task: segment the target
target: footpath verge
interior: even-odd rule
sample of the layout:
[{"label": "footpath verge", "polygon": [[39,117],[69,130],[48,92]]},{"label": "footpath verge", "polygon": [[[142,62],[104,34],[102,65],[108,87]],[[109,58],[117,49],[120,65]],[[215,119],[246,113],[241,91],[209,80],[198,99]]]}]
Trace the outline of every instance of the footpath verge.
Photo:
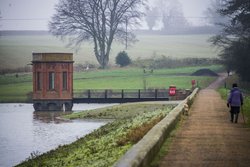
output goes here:
[{"label": "footpath verge", "polygon": [[157,154],[165,140],[169,135],[176,125],[180,119],[182,113],[183,113],[185,103],[191,105],[199,89],[197,87],[192,93],[191,95],[190,95],[177,106],[161,121],[150,130],[142,139],[129,150],[126,153],[118,162],[114,164],[114,167],[143,167],[148,165],[153,159],[156,154]]}]

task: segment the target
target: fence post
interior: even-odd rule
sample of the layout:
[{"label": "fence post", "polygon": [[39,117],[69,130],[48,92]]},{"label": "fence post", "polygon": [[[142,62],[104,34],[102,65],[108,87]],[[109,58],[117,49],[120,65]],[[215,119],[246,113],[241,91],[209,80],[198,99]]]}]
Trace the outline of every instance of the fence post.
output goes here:
[{"label": "fence post", "polygon": [[122,88],[121,96],[123,100],[124,97],[124,90]]},{"label": "fence post", "polygon": [[88,91],[88,97],[90,100],[91,97],[91,93],[89,89]]},{"label": "fence post", "polygon": [[141,95],[140,92],[140,88],[138,91],[138,97],[140,100]]},{"label": "fence post", "polygon": [[105,99],[107,99],[107,90],[105,90]]},{"label": "fence post", "polygon": [[158,89],[155,89],[155,99],[157,99],[158,95]]}]

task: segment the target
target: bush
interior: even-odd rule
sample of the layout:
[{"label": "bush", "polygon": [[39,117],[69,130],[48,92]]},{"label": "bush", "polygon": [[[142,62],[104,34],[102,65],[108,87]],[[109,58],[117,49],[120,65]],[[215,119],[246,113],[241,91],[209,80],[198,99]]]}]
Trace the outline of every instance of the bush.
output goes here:
[{"label": "bush", "polygon": [[121,51],[123,52],[119,52],[116,58],[116,64],[120,65],[122,67],[126,66],[130,64],[131,64],[131,60],[128,55],[125,51]]}]

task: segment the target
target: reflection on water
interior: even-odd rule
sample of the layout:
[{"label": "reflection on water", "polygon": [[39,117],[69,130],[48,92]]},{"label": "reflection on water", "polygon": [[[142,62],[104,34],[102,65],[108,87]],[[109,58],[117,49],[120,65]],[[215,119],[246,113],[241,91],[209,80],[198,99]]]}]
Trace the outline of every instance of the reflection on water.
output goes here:
[{"label": "reflection on water", "polygon": [[[15,165],[19,163],[29,157],[31,153],[43,153],[55,148],[61,145],[68,144],[85,135],[105,124],[105,122],[76,120],[74,121],[69,121],[57,118],[63,114],[68,114],[63,112],[33,112],[33,108],[32,104],[0,104],[0,166],[6,167]],[[95,104],[80,104],[76,106],[76,110],[86,110],[108,106],[111,105]]]},{"label": "reflection on water", "polygon": [[73,122],[69,120],[65,120],[58,117],[64,115],[69,114],[74,112],[33,112],[33,120],[40,121],[44,123],[56,123],[54,124],[69,122]]}]

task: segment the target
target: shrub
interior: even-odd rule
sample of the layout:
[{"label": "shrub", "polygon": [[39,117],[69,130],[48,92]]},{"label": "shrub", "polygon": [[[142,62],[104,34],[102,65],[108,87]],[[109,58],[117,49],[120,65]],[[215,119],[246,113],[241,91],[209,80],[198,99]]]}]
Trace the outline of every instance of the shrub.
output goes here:
[{"label": "shrub", "polygon": [[125,51],[121,51],[123,52],[119,52],[116,58],[116,64],[120,65],[122,67],[126,66],[130,64],[131,64],[131,60],[128,55]]}]

